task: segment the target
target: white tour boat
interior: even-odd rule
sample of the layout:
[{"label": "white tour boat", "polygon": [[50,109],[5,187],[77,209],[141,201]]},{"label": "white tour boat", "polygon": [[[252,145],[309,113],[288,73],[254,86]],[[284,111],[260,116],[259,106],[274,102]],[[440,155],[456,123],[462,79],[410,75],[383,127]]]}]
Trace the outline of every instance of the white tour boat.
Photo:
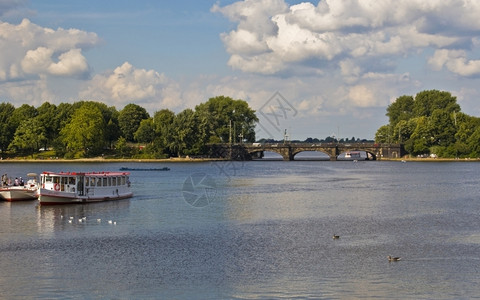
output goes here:
[{"label": "white tour boat", "polygon": [[15,201],[30,200],[34,200],[38,198],[38,190],[37,173],[28,173],[26,178],[28,178],[25,184],[22,179],[16,179],[14,183],[8,184],[8,181],[12,181],[6,174],[2,176],[2,181],[0,184],[0,199],[12,202]]},{"label": "white tour boat", "polygon": [[43,172],[40,177],[39,200],[40,204],[61,204],[97,202],[129,198],[134,195],[130,190],[129,172],[89,172],[85,173],[81,172]]}]

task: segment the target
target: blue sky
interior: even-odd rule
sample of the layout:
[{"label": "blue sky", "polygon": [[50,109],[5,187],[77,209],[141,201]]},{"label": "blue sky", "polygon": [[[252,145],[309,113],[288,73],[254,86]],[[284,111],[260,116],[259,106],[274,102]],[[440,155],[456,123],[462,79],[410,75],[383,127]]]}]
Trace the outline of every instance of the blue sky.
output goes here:
[{"label": "blue sky", "polygon": [[137,103],[152,113],[164,108],[179,112],[219,95],[246,100],[261,118],[257,136],[282,139],[285,128],[292,139],[329,136],[373,138],[378,127],[387,123],[386,107],[400,95],[413,95],[425,89],[448,90],[454,95],[465,113],[480,117],[479,95],[480,65],[480,5],[477,1],[457,0],[440,1],[412,0],[359,0],[289,1],[279,0],[209,1],[205,0],[157,1],[100,1],[0,0],[0,99],[18,106],[27,103],[38,106],[47,101],[54,103],[94,100],[122,109],[127,103]]}]

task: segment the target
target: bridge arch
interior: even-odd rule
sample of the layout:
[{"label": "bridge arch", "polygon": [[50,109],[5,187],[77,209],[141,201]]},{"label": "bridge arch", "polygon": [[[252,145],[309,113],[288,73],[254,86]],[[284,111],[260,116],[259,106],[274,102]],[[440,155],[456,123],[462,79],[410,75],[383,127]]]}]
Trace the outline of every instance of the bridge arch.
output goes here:
[{"label": "bridge arch", "polygon": [[[305,159],[318,160],[331,160],[331,154],[325,151],[319,150],[310,150],[305,149],[297,151],[292,151],[292,159],[295,160],[300,160],[302,159],[302,155],[304,155],[309,158]],[[309,153],[314,155],[308,156]]]},{"label": "bridge arch", "polygon": [[[337,155],[337,159],[343,160],[343,158],[346,160],[376,160],[377,158],[376,154],[368,149],[363,149],[359,148],[357,149],[353,149],[343,150]],[[362,152],[364,152],[366,156],[361,156]],[[344,158],[341,154],[345,154]],[[350,155],[350,156],[347,155],[351,154]]]}]

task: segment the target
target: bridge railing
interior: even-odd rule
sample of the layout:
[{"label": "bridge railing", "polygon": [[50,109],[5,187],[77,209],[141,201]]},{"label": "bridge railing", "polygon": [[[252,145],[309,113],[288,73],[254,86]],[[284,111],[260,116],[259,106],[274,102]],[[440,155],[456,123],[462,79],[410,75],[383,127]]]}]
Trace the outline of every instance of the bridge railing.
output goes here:
[{"label": "bridge railing", "polygon": [[331,142],[325,143],[326,142],[322,143],[247,143],[241,144],[247,147],[283,147],[287,146],[302,147],[338,147],[367,147],[371,148],[372,147],[378,148],[385,147],[399,147],[400,144],[376,143],[339,143]]}]

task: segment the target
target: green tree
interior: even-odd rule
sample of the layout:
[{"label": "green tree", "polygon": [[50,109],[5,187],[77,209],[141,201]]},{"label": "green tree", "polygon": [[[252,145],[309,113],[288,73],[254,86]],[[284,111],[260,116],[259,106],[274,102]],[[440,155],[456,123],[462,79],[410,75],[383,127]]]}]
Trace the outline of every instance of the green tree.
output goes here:
[{"label": "green tree", "polygon": [[376,139],[384,142],[387,131],[391,127],[393,132],[391,141],[404,144],[406,150],[413,155],[428,153],[441,153],[447,156],[453,156],[459,153],[464,153],[468,152],[468,144],[466,140],[474,131],[477,125],[469,124],[471,125],[464,124],[467,119],[464,114],[460,113],[460,107],[456,102],[456,97],[452,96],[449,92],[433,90],[426,90],[416,94],[415,98],[408,96],[402,96],[397,98],[395,102],[388,106],[386,115],[389,117],[389,124],[381,127],[377,130]]},{"label": "green tree", "polygon": [[33,156],[34,153],[38,151],[39,147],[44,143],[46,139],[45,132],[45,128],[43,127],[39,118],[30,118],[21,122],[16,131],[12,142],[9,147],[10,148],[16,151],[23,151]]},{"label": "green tree", "polygon": [[66,148],[66,144],[61,136],[61,131],[70,121],[72,116],[75,109],[73,105],[69,103],[61,103],[57,106],[56,113],[54,120],[54,126],[57,132],[57,138],[53,142],[53,146],[55,150],[57,156],[62,156],[66,153],[67,149]]},{"label": "green tree", "polygon": [[231,142],[239,142],[240,137],[248,142],[255,142],[255,125],[258,120],[254,110],[249,107],[247,102],[240,100],[235,100],[229,97],[221,96],[211,98],[205,103],[197,105],[195,109],[201,125],[200,131],[208,142],[216,142],[220,141],[224,143]]},{"label": "green tree", "polygon": [[135,104],[127,104],[120,112],[118,118],[118,123],[121,130],[123,134],[127,141],[132,142],[134,141],[134,134],[138,129],[142,120],[147,119],[150,117],[146,110],[140,106]]},{"label": "green tree", "polygon": [[16,108],[12,115],[10,119],[11,126],[15,128],[15,131],[18,126],[19,126],[22,121],[27,119],[36,117],[38,114],[37,109],[33,106],[26,104],[24,104],[17,108]]},{"label": "green tree", "polygon": [[105,131],[105,139],[107,143],[109,148],[112,148],[113,143],[120,137],[120,130],[118,124],[118,119],[113,118],[109,120],[108,121]]},{"label": "green tree", "polygon": [[47,149],[51,145],[53,144],[59,133],[58,124],[54,121],[57,113],[57,107],[53,104],[48,103],[50,102],[44,102],[41,106],[37,108],[38,114],[37,118],[38,120],[39,126],[43,128],[43,133],[44,131],[45,138],[43,142],[43,148]]},{"label": "green tree", "polygon": [[396,126],[399,121],[407,121],[413,117],[414,100],[412,96],[402,96],[398,98],[392,103],[387,107],[387,111],[386,115],[389,117],[390,125]]},{"label": "green tree", "polygon": [[141,121],[139,128],[137,130],[134,135],[135,140],[139,142],[140,143],[152,143],[155,137],[155,132],[154,127],[153,120],[154,119],[150,118],[149,119],[145,119]]},{"label": "green tree", "polygon": [[105,122],[101,112],[97,105],[91,102],[86,102],[74,112],[70,121],[61,131],[61,134],[63,141],[66,145],[69,152],[73,153],[81,151],[83,156],[89,156],[101,153],[105,144]]},{"label": "green tree", "polygon": [[456,130],[453,118],[452,113],[447,110],[441,109],[435,109],[432,113],[430,117],[431,127],[431,135],[433,139],[434,143],[440,146],[447,147],[450,145],[455,143],[455,138]]},{"label": "green tree", "polygon": [[132,151],[131,147],[129,147],[125,138],[124,137],[120,137],[117,141],[115,147],[118,154],[123,158],[128,157],[131,155]]},{"label": "green tree", "polygon": [[453,97],[450,93],[445,91],[431,90],[427,90],[418,93],[415,97],[413,108],[414,115],[417,117],[422,116],[430,117],[435,110],[439,109],[444,111],[448,113],[459,112],[460,108],[456,101],[456,97]]},{"label": "green tree", "polygon": [[186,109],[180,113],[175,116],[174,122],[175,134],[173,140],[173,145],[170,147],[177,153],[178,157],[186,154],[194,154],[197,149],[194,149],[194,145],[197,137],[197,128],[196,117],[194,111],[190,109]]},{"label": "green tree", "polygon": [[164,153],[170,156],[176,154],[173,148],[174,144],[175,128],[174,119],[175,121],[175,113],[167,109],[162,109],[162,110],[155,112],[153,120],[155,133],[154,144],[158,152]]},{"label": "green tree", "polygon": [[406,150],[413,154],[424,154],[430,152],[429,148],[432,146],[433,140],[431,131],[431,127],[429,121],[427,117],[421,117],[411,120],[415,122],[415,127],[413,132],[410,137],[406,142],[405,146]]},{"label": "green tree", "polygon": [[375,142],[378,143],[391,143],[392,139],[391,140],[392,130],[392,126],[390,125],[382,125],[377,131],[375,135]]},{"label": "green tree", "polygon": [[7,149],[13,138],[15,131],[15,126],[12,126],[12,122],[9,121],[15,110],[15,108],[12,104],[8,103],[0,103],[0,151],[3,152]]}]

